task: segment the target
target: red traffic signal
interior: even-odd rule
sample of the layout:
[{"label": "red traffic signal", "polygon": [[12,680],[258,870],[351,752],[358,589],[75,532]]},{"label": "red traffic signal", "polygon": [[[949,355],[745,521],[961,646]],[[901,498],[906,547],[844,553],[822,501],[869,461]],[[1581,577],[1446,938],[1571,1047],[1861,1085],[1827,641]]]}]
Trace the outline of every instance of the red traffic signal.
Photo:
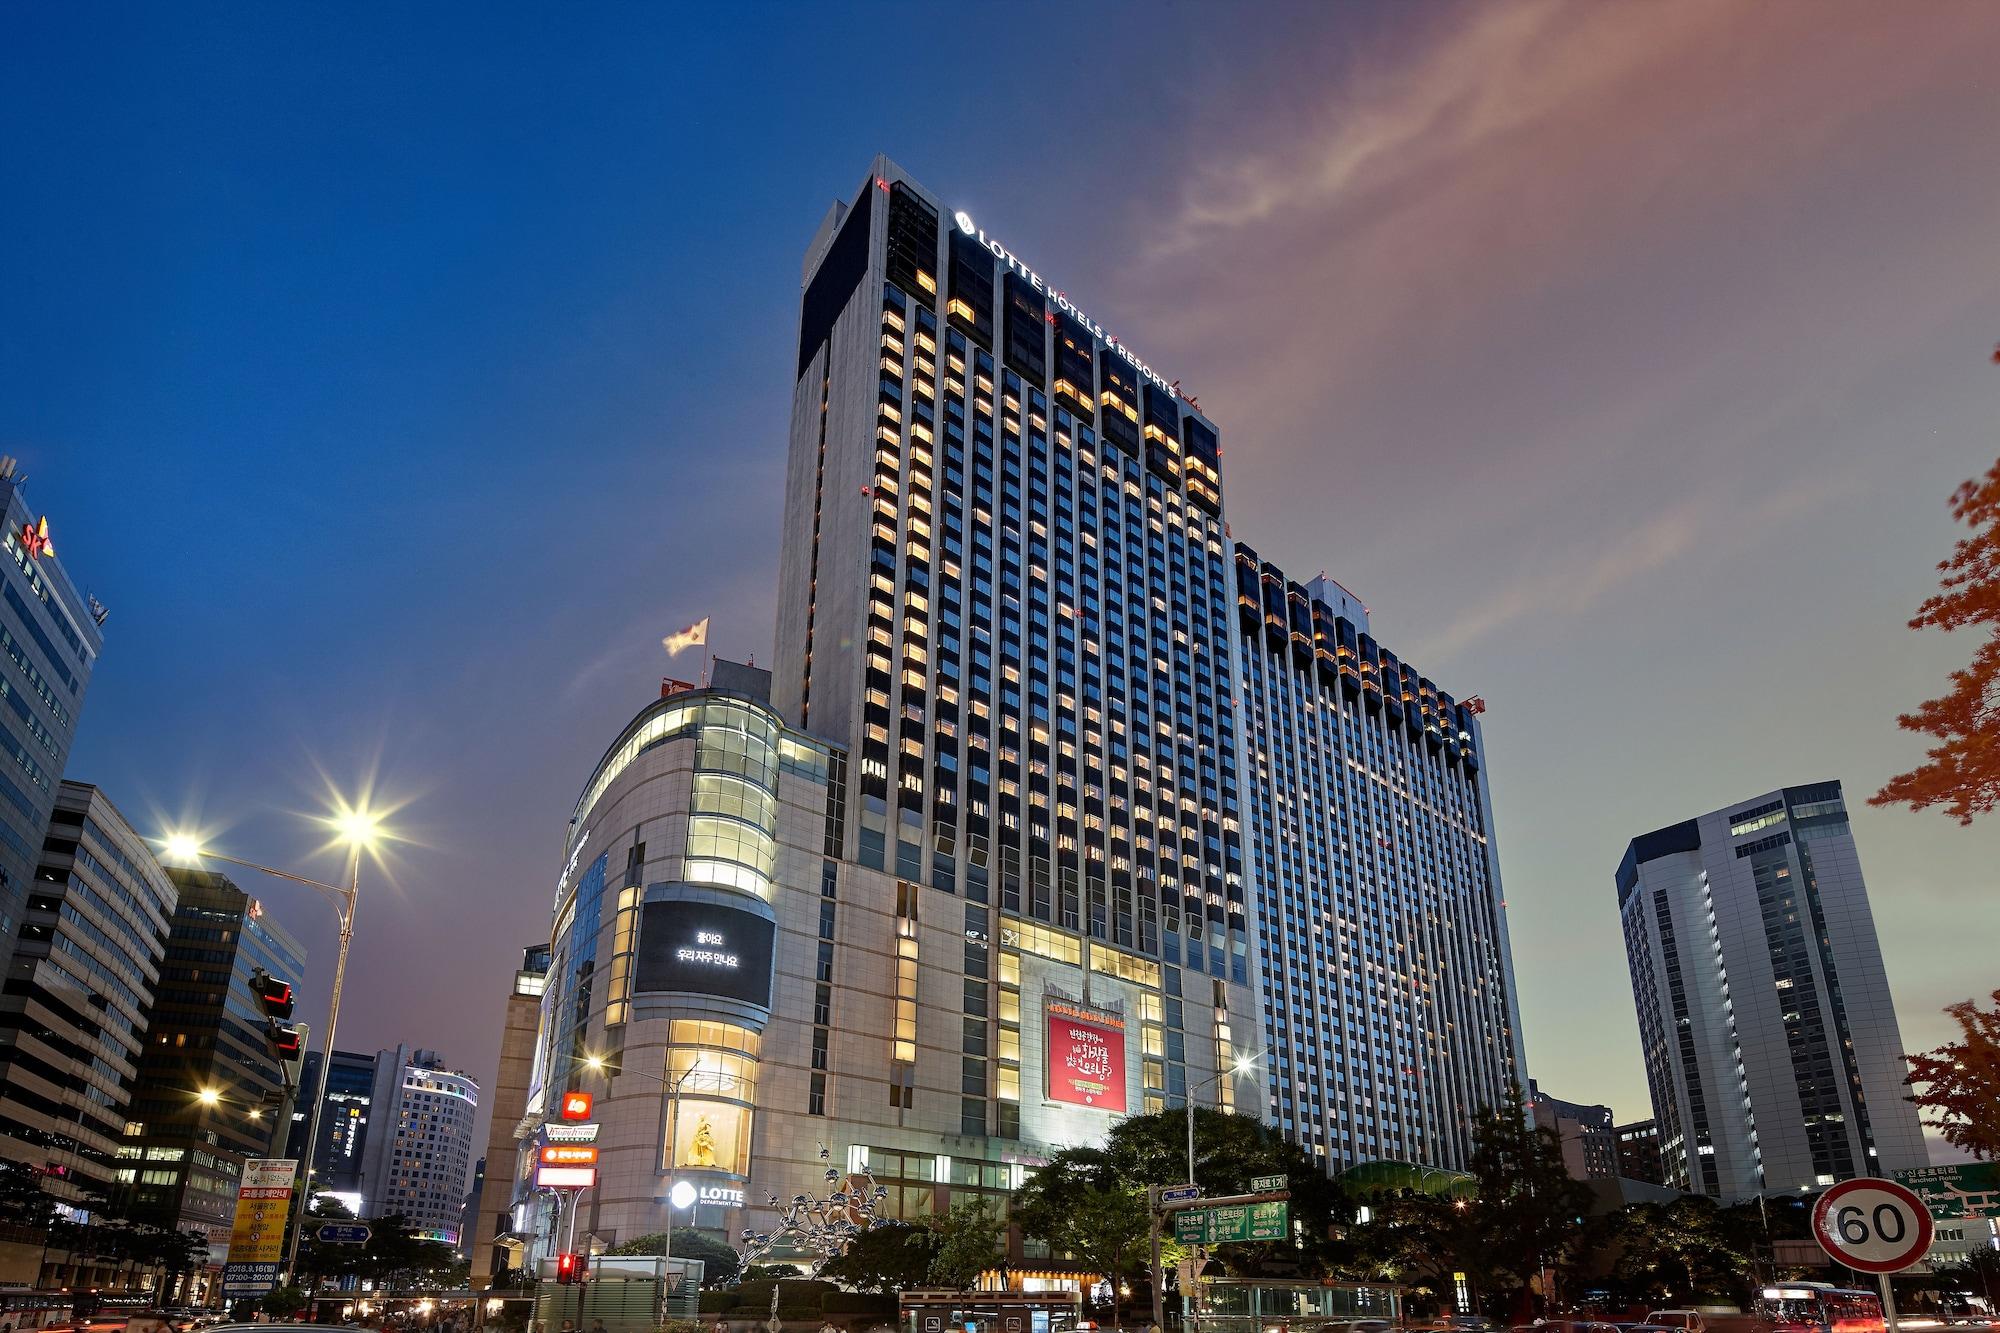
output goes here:
[{"label": "red traffic signal", "polygon": [[575,1284],[584,1280],[586,1271],[582,1263],[582,1256],[574,1252],[565,1252],[557,1255],[557,1271],[556,1275],[558,1284],[565,1285]]},{"label": "red traffic signal", "polygon": [[281,1060],[294,1060],[300,1057],[303,1044],[303,1035],[300,1028],[272,1022],[268,1030],[273,1049]]},{"label": "red traffic signal", "polygon": [[289,982],[273,977],[260,968],[252,968],[249,979],[252,991],[266,1016],[274,1020],[289,1020],[294,1010],[294,999],[293,988]]}]

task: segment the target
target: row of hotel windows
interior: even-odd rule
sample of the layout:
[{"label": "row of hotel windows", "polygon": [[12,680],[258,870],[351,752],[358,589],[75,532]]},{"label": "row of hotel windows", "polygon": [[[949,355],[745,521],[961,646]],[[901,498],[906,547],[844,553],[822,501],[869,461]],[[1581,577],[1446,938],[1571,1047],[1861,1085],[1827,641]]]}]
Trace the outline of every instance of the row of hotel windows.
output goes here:
[{"label": "row of hotel windows", "polygon": [[[883,529],[878,535],[878,558],[887,565],[887,576],[878,578],[871,592],[871,630],[870,691],[863,745],[864,832],[880,832],[881,816],[886,813],[890,674],[895,610],[889,598],[894,589],[897,457],[893,447],[901,443],[895,402],[884,402],[887,411],[878,458],[876,497]],[[903,761],[899,803],[906,807],[919,804],[925,780],[922,765],[926,736],[922,724],[929,663],[926,614],[929,610],[927,523],[907,552],[910,566],[906,573],[904,616],[904,715],[901,751]],[[934,807],[940,827],[955,829],[957,686],[957,561],[947,560],[939,603],[941,626],[953,632],[939,639],[939,720],[929,739],[937,763]],[[1076,607],[1065,601],[1060,626],[1056,703],[1063,711],[1055,717],[1060,790],[1057,794],[1058,817],[1075,809],[1076,689],[1074,626]],[[1002,826],[1019,828],[1018,774],[1019,696],[1017,688],[1005,688],[1002,695],[1001,740],[1003,765]],[[1038,665],[1028,673],[1038,689],[1030,704],[1035,722],[1031,735],[1036,744],[1029,792],[1031,807],[1048,809],[1047,749],[1050,740],[1047,675]],[[1204,759],[1219,753],[1223,763],[1208,762],[1200,774],[1204,780],[1201,795],[1211,802],[1225,802],[1232,828],[1227,841],[1234,844],[1234,779],[1226,759],[1231,738],[1225,716],[1218,729],[1204,739]],[[1172,652],[1180,668],[1176,675],[1181,694],[1177,715],[1184,735],[1192,731],[1194,719],[1193,692],[1198,680],[1187,645],[1189,625],[1183,616],[1171,647],[1162,628],[1155,633],[1156,665],[1166,666],[1165,654]],[[984,579],[975,579],[973,710],[976,721],[990,718],[990,657],[981,646],[988,632],[990,585]],[[911,500],[919,525],[929,516],[930,428],[923,420],[911,424]],[[957,420],[947,424],[947,542],[952,542],[963,479],[962,429]],[[1057,477],[1063,484],[1058,496],[1057,595],[1075,599],[1067,537],[1068,471],[1064,458]],[[986,450],[975,470],[981,488],[975,492],[975,516],[991,521],[991,475],[990,400],[982,396],[979,442]],[[1198,856],[1205,843],[1210,854],[1206,868],[1219,872],[1223,840],[1219,823],[1205,831],[1192,822],[1183,832],[1184,850]],[[976,763],[967,792],[974,812],[967,822],[969,837],[983,839],[987,794],[984,762]],[[1028,615],[1037,662],[1046,660],[1050,640],[1041,630],[1049,611],[1038,583],[1030,588]],[[1012,594],[1019,586],[1019,542],[1003,527],[1002,589],[1010,594],[1004,603],[1020,612]],[[1085,742],[1102,748],[1099,682],[1093,673],[1083,677],[1084,715],[1090,726]],[[902,874],[921,869],[921,837],[904,837],[912,812],[906,808],[900,821],[898,869]],[[1117,807],[1123,807],[1124,717],[1114,710],[1111,752]],[[885,311],[885,354],[901,351],[900,293],[890,288]],[[1002,627],[1002,679],[1010,687],[1019,686],[1019,660],[1004,653],[1019,653],[1019,641],[1010,627]],[[1005,520],[1019,529],[1018,461],[1008,455]],[[1029,391],[1032,446],[1047,447],[1041,433],[1045,404],[1038,391]],[[932,882],[954,888],[957,866],[943,849],[934,858]],[[953,334],[950,386],[962,392],[966,350],[963,340]],[[975,529],[975,574],[990,577],[990,539],[983,529]],[[1208,565],[1216,604],[1220,604],[1220,543],[1210,536]],[[1222,877],[1224,893],[1209,892],[1210,914],[1219,917],[1231,877],[1240,883],[1240,860]],[[1083,613],[1087,619],[1096,610],[1094,569],[1086,559]],[[1059,850],[1073,851],[1079,830],[1073,820],[1056,824]],[[928,332],[935,327],[929,311],[918,309],[920,352],[935,352]],[[991,393],[992,364],[984,352],[974,353],[982,395]],[[1151,797],[1150,768],[1143,748],[1138,755],[1141,797]],[[1172,731],[1162,718],[1163,769],[1172,774]],[[928,418],[929,378],[921,374],[915,379],[922,416]],[[1088,432],[1073,427],[1064,445],[1081,444],[1085,460],[1090,458]],[[1033,528],[1038,538],[1043,535],[1041,520],[1047,513],[1043,492],[1036,495]],[[1032,570],[1038,578],[1047,578],[1041,541],[1034,542]],[[1061,900],[1063,924],[1077,925],[1074,896]],[[1009,408],[1018,412],[1020,384],[1009,376],[1006,385]],[[1186,770],[1198,767],[1192,743],[1182,745],[1180,757]],[[1142,724],[1149,722],[1144,692],[1135,693],[1135,715]],[[968,735],[978,761],[987,741],[983,728]],[[861,859],[879,865],[879,852],[864,835]],[[1104,818],[1099,801],[1096,809],[1086,808],[1087,828],[1099,828]],[[1045,817],[1030,822],[1029,834],[1045,838],[1050,830]],[[1086,508],[1084,540],[1088,548],[1095,545],[1093,517]],[[1182,794],[1185,805],[1197,810],[1194,787],[1183,778]],[[1198,681],[1205,695],[1219,693],[1204,669]],[[1018,448],[1018,423],[1009,416],[1009,450]],[[984,889],[984,868],[969,877],[969,888]],[[1135,600],[1131,609],[1135,619],[1143,618],[1145,605]],[[1121,938],[1132,930],[1128,912],[1121,921]],[[885,399],[900,388],[900,379],[885,385]],[[1049,910],[1040,901],[1031,901],[1029,910],[1041,914]],[[1106,464],[1115,495],[1117,468]],[[934,372],[934,363],[921,359],[918,370]],[[1113,675],[1114,699],[1125,693],[1116,688],[1123,680]],[[1133,475],[1125,480],[1136,496],[1138,480]],[[1156,608],[1164,613],[1166,598],[1156,594]],[[962,413],[962,404],[948,399],[948,409]],[[1150,850],[1150,836],[1142,832],[1142,850]],[[1154,555],[1161,556],[1162,541],[1154,542]],[[1139,515],[1135,502],[1131,516],[1136,528]],[[1199,908],[1203,900],[1191,897],[1189,906]],[[1225,617],[1216,615],[1213,626],[1221,627]],[[1177,611],[1188,598],[1175,597]],[[1102,849],[1091,848],[1093,856],[1102,859]],[[1153,504],[1161,508],[1156,486]],[[943,835],[955,844],[955,832]],[[1240,886],[1233,895],[1240,901]]]}]

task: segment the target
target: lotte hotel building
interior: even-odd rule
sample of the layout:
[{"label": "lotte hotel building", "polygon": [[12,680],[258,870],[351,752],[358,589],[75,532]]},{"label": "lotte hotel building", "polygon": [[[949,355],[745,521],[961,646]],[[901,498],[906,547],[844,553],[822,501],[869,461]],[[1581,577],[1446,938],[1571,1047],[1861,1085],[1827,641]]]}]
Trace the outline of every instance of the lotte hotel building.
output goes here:
[{"label": "lotte hotel building", "polygon": [[564,1090],[593,1093],[600,1183],[583,1196],[577,1230],[607,1244],[666,1228],[673,1186],[690,1185],[674,1223],[726,1234],[772,1224],[767,1198],[819,1191],[826,1166],[873,1171],[893,1216],[919,1217],[981,1194],[997,1204],[1055,1146],[1099,1140],[1119,1116],[1198,1102],[1264,1117],[1335,1170],[1374,1159],[1457,1167],[1470,1153],[1469,1120],[1524,1075],[1477,718],[1372,638],[1365,608],[1328,579],[1302,586],[1229,535],[1216,424],[977,221],[880,159],[852,198],[832,207],[806,252],[793,397],[776,658],[770,672],[718,662],[709,687],[670,690],[641,709],[583,786],[555,893],[551,955],[511,1227],[536,1258],[550,1250],[551,1209],[529,1178]]}]

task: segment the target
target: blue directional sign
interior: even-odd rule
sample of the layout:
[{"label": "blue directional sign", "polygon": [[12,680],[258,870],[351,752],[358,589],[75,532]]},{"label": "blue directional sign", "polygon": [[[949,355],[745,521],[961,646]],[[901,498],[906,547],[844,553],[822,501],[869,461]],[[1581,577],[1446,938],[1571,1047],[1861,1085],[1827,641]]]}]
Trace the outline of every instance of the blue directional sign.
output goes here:
[{"label": "blue directional sign", "polygon": [[369,1240],[372,1233],[370,1227],[363,1223],[330,1223],[319,1226],[315,1234],[318,1240],[323,1243],[342,1244],[364,1244]]},{"label": "blue directional sign", "polygon": [[1176,1203],[1193,1201],[1201,1197],[1200,1188],[1193,1184],[1177,1185],[1160,1189],[1160,1198],[1163,1203]]}]

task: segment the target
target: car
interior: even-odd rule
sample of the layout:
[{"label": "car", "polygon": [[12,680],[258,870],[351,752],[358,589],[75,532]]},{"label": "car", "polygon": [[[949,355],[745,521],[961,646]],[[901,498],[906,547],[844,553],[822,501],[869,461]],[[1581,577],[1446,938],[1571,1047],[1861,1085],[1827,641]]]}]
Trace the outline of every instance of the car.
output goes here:
[{"label": "car", "polygon": [[1647,1325],[1665,1326],[1683,1333],[1706,1333],[1706,1320],[1700,1311],[1685,1309],[1661,1309],[1648,1312],[1643,1323]]}]

